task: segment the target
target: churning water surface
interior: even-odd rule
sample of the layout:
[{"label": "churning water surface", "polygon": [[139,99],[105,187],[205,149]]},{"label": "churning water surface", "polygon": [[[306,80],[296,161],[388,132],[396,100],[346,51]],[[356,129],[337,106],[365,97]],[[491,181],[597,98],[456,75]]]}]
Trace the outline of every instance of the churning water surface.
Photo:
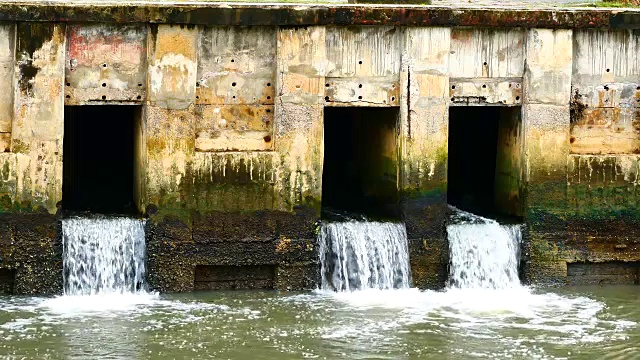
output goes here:
[{"label": "churning water surface", "polygon": [[[521,287],[512,269],[519,242],[519,229],[465,214],[448,227],[451,257],[449,288],[443,291],[423,291],[404,287],[402,265],[389,272],[385,264],[408,257],[397,252],[407,245],[403,226],[374,224],[349,224],[336,232],[321,232],[320,236],[342,237],[335,249],[350,249],[351,255],[345,257],[356,270],[343,276],[343,269],[335,265],[336,255],[328,250],[324,269],[329,274],[324,287],[343,291],[320,290],[306,293],[291,293],[247,291],[157,295],[139,291],[108,291],[89,296],[63,296],[55,298],[0,297],[0,357],[50,359],[165,359],[186,358],[245,359],[293,359],[308,358],[331,359],[472,359],[640,359],[639,296],[636,287],[573,288],[551,291]],[[373,242],[379,241],[381,248],[373,249],[346,238],[348,232],[360,226],[369,227],[353,236]]]}]

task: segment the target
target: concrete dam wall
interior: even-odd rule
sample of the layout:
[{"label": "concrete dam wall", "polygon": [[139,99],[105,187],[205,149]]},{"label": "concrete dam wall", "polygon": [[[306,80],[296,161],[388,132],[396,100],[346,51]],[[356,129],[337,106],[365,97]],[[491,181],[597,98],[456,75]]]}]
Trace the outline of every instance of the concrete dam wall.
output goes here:
[{"label": "concrete dam wall", "polygon": [[635,190],[640,178],[640,12],[584,9],[535,10],[341,5],[73,5],[0,3],[0,214],[0,292],[23,294],[62,292],[62,217],[75,213],[127,214],[145,218],[148,286],[159,291],[241,288],[307,289],[319,286],[318,233],[322,219],[344,212],[406,222],[413,286],[438,289],[446,283],[449,260],[446,230],[450,206],[524,225],[519,277],[533,284],[637,283],[640,270],[640,190]]}]

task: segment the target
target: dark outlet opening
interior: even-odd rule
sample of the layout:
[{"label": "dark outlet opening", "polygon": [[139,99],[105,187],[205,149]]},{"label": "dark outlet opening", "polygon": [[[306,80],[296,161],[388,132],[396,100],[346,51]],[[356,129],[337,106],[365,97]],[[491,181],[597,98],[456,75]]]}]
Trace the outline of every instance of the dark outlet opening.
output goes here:
[{"label": "dark outlet opening", "polygon": [[330,107],[324,111],[324,158],[322,194],[323,218],[345,213],[363,215],[369,218],[386,218],[395,219],[399,218],[397,178],[397,132],[398,108]]},{"label": "dark outlet opening", "polygon": [[477,107],[451,107],[449,113],[448,164],[448,184],[447,193],[448,203],[460,209],[491,218],[522,219],[521,194],[522,160],[521,107],[505,107],[479,106]]},{"label": "dark outlet opening", "polygon": [[15,277],[16,273],[15,269],[8,269],[0,268],[0,295],[10,295],[14,293]]},{"label": "dark outlet opening", "polygon": [[90,106],[65,106],[63,161],[63,209],[70,211],[86,211],[105,214],[136,214],[134,174],[136,164],[134,153],[137,127],[140,120],[140,109],[136,106],[112,105],[94,105]]}]

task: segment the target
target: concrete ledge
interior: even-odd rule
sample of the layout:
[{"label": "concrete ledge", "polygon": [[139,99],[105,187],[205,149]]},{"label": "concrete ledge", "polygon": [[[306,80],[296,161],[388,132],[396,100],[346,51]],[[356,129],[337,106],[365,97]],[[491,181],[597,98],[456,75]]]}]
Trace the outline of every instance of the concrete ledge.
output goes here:
[{"label": "concrete ledge", "polygon": [[640,28],[640,10],[621,8],[598,9],[594,8],[561,8],[472,7],[391,4],[385,5],[333,4],[329,5],[301,4],[227,3],[148,3],[144,2],[128,3],[106,2],[97,3],[23,2],[0,2],[0,21],[56,21],[60,22],[161,23],[212,25],[277,25],[282,26],[337,25],[454,26],[493,27],[583,28],[602,28],[635,29]]}]

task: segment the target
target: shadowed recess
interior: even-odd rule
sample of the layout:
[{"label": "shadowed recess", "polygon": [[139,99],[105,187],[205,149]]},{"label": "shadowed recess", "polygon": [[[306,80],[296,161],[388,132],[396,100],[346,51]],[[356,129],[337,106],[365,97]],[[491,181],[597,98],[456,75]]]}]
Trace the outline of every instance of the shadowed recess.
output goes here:
[{"label": "shadowed recess", "polygon": [[64,152],[63,157],[63,209],[74,211],[89,211],[97,213],[111,213],[132,214],[136,212],[134,197],[134,171],[135,167],[134,154],[135,126],[139,120],[139,109],[135,106],[112,106],[101,105],[97,106],[65,106]]},{"label": "shadowed recess", "polygon": [[478,107],[451,107],[449,114],[448,171],[448,186],[447,193],[448,203],[466,211],[489,217],[501,217],[506,216],[518,219],[522,218],[521,192],[522,162],[521,107],[513,107],[476,106]]},{"label": "shadowed recess", "polygon": [[323,216],[331,212],[346,212],[360,214],[375,218],[398,218],[397,163],[397,149],[396,145],[397,133],[398,108],[333,107],[324,109],[324,156],[322,200]]},{"label": "shadowed recess", "polygon": [[15,269],[0,269],[0,295],[7,294],[12,294],[14,290],[15,274]]}]

